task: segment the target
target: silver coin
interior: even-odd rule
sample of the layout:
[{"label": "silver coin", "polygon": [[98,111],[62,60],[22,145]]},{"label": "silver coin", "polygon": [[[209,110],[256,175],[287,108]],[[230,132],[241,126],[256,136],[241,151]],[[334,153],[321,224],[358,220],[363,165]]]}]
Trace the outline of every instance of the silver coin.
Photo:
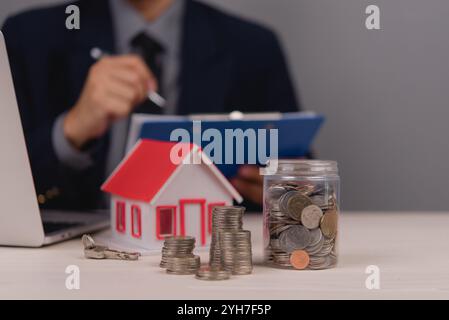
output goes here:
[{"label": "silver coin", "polygon": [[318,194],[320,195],[316,195],[310,196],[312,203],[318,206],[323,210],[322,208],[325,207],[327,207],[328,203],[328,198],[324,195]]},{"label": "silver coin", "polygon": [[311,269],[316,270],[328,268],[329,262],[328,256],[319,257],[315,256],[310,256],[309,259],[309,263],[308,268]]},{"label": "silver coin", "polygon": [[269,215],[270,217],[270,219],[277,220],[281,220],[290,219],[288,215],[285,213],[281,211],[273,210],[271,210]]},{"label": "silver coin", "polygon": [[320,226],[320,222],[323,215],[323,213],[321,209],[316,205],[309,205],[302,210],[301,217],[301,222],[306,228],[311,229],[315,229],[319,227]]},{"label": "silver coin", "polygon": [[318,244],[320,241],[324,241],[324,237],[320,229],[319,228],[315,228],[317,229],[310,230],[310,236],[311,240],[310,241],[309,246],[313,246]]},{"label": "silver coin", "polygon": [[314,193],[316,188],[316,185],[306,183],[308,184],[304,184],[297,187],[297,191],[300,191],[303,195],[308,196]]},{"label": "silver coin", "polygon": [[279,239],[270,239],[270,244],[271,248],[276,249],[280,249],[280,243]]},{"label": "silver coin", "polygon": [[287,214],[287,204],[289,199],[297,194],[297,191],[293,190],[291,191],[289,191],[283,194],[279,200],[279,208],[282,213]]},{"label": "silver coin", "polygon": [[296,250],[300,250],[306,248],[310,243],[311,238],[309,230],[303,226],[299,225],[295,225],[286,230],[280,234],[279,238],[281,247],[285,252],[290,253]]},{"label": "silver coin", "polygon": [[[319,241],[313,244],[312,243],[304,249],[309,255],[314,255],[318,254],[322,250],[325,240],[324,236],[322,236]],[[312,231],[312,232],[316,232],[314,231],[319,229],[317,229],[313,230]]]},{"label": "silver coin", "polygon": [[329,255],[333,249],[334,245],[334,241],[333,240],[329,242],[325,240],[321,249],[318,253],[315,253],[315,256],[320,257]]},{"label": "silver coin", "polygon": [[269,256],[268,260],[272,262],[275,266],[283,267],[287,268],[292,267],[290,260],[290,254],[287,253],[281,250],[273,250],[267,253]]},{"label": "silver coin", "polygon": [[337,262],[337,257],[334,255],[326,255],[328,256],[319,257],[315,256],[311,256],[310,259],[308,267],[309,269],[314,270],[327,269],[336,266]]},{"label": "silver coin", "polygon": [[274,235],[278,235],[291,227],[293,225],[287,224],[278,224],[280,225],[276,225],[271,228],[270,229],[270,234]]},{"label": "silver coin", "polygon": [[312,191],[311,189],[310,196],[312,196],[321,195],[327,192],[329,192],[328,188],[326,188],[326,186],[322,184],[317,184],[319,185],[314,185]]},{"label": "silver coin", "polygon": [[287,192],[287,189],[281,185],[273,185],[267,189],[266,194],[266,203],[270,208],[275,209],[279,209],[279,200],[282,195]]}]

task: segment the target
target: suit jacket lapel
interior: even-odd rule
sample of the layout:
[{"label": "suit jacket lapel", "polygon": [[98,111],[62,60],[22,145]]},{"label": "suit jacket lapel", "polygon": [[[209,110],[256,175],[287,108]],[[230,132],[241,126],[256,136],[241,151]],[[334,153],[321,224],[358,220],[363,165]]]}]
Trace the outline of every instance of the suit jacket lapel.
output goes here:
[{"label": "suit jacket lapel", "polygon": [[224,108],[225,100],[232,61],[225,47],[219,41],[213,30],[208,22],[209,17],[203,10],[202,5],[198,4],[193,1],[187,0],[184,21],[184,31],[182,41],[182,56],[180,78],[180,82],[181,90],[178,105],[178,110],[179,114],[200,113],[223,112]]}]

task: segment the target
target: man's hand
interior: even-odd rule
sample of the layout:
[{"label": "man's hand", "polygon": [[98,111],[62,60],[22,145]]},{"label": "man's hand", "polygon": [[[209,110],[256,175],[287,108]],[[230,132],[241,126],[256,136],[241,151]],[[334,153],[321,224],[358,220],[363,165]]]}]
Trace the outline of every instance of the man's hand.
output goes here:
[{"label": "man's hand", "polygon": [[64,133],[66,137],[78,150],[90,140],[97,138],[104,134],[113,122],[119,119],[127,117],[131,113],[134,108],[146,99],[148,90],[157,91],[157,81],[145,63],[140,57],[133,55],[124,55],[126,56],[108,57],[103,58],[91,67],[89,74],[80,97],[76,104],[68,113],[64,121]]},{"label": "man's hand", "polygon": [[259,173],[259,167],[252,165],[245,165],[241,166],[236,177],[230,180],[234,186],[244,198],[249,200],[257,204],[262,205],[263,201],[263,177]]}]

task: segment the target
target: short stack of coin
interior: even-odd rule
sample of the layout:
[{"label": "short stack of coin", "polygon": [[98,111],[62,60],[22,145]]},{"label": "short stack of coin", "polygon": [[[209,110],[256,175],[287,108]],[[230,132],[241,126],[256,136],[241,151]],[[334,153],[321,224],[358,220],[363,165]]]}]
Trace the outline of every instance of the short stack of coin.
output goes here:
[{"label": "short stack of coin", "polygon": [[233,275],[241,275],[250,274],[252,271],[252,260],[251,237],[250,231],[244,230],[236,231],[219,231],[219,238],[221,254],[221,260],[222,266],[225,270],[229,270]]},{"label": "short stack of coin", "polygon": [[167,258],[166,267],[166,271],[170,274],[183,275],[187,275],[196,274],[196,273],[200,266],[200,257],[197,255],[190,255],[192,256],[176,257],[171,257]]},{"label": "short stack of coin", "polygon": [[227,270],[222,269],[218,267],[204,266],[203,266],[198,269],[196,274],[196,278],[200,280],[206,280],[210,281],[225,280],[229,279],[231,275],[231,272]]},{"label": "short stack of coin", "polygon": [[266,227],[269,234],[269,243],[265,249],[266,259],[272,264],[279,267],[302,269],[323,269],[335,266],[337,262],[336,248],[338,209],[335,192],[330,185],[325,186],[317,183],[308,183],[280,182],[271,184],[267,189],[265,195]]},{"label": "short stack of coin", "polygon": [[219,231],[241,231],[243,224],[242,220],[245,208],[240,206],[217,206],[213,208],[212,215],[212,232],[210,250],[210,255],[209,262],[210,266],[215,267],[221,267],[222,263],[221,258],[221,251],[219,237]]},{"label": "short stack of coin", "polygon": [[200,257],[193,254],[193,250],[195,246],[195,238],[188,236],[173,236],[165,238],[164,245],[162,249],[162,257],[160,267],[167,269],[167,273],[174,274],[195,274],[200,265]]}]

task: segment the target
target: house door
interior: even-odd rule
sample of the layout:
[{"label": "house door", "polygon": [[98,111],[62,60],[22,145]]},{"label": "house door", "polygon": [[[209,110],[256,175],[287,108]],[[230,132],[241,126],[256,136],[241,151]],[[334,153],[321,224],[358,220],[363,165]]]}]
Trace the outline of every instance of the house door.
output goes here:
[{"label": "house door", "polygon": [[181,235],[187,235],[195,237],[197,244],[206,245],[206,224],[205,199],[180,199],[180,227]]}]

